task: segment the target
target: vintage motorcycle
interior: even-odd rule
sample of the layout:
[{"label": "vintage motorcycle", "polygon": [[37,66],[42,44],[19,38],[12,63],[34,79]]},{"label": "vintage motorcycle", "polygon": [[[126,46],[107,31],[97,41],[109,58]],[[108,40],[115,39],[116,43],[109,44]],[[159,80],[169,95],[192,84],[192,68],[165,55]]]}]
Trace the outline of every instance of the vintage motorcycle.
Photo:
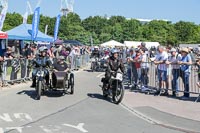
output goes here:
[{"label": "vintage motorcycle", "polygon": [[40,100],[42,93],[44,93],[44,92],[48,87],[46,83],[46,82],[45,78],[48,72],[49,71],[40,64],[36,64],[40,66],[40,67],[36,69],[36,89],[35,87],[36,91],[36,99]]},{"label": "vintage motorcycle", "polygon": [[[35,62],[38,67],[34,70],[36,70],[36,99],[39,100],[40,100],[42,94],[43,95],[45,91],[58,90],[62,90],[63,95],[68,94],[68,92],[69,91],[70,91],[69,93],[72,94],[74,93],[74,75],[70,71],[66,72],[61,71],[53,72],[53,69],[51,68],[47,68],[39,62]],[[48,73],[49,75],[50,80],[49,78],[49,83],[47,83],[48,81],[47,82],[45,78],[47,75]]]},{"label": "vintage motorcycle", "polygon": [[99,71],[100,67],[99,59],[96,57],[95,57],[91,59],[91,70],[92,72],[97,71]]},{"label": "vintage motorcycle", "polygon": [[[124,91],[123,78],[123,74],[120,72],[116,72],[112,71],[111,73],[111,77],[107,85],[105,86],[107,87],[102,87],[103,95],[105,98],[110,97],[112,98],[112,102],[116,104],[119,104],[122,100],[124,96]],[[105,78],[102,78],[102,82],[104,82]]]}]

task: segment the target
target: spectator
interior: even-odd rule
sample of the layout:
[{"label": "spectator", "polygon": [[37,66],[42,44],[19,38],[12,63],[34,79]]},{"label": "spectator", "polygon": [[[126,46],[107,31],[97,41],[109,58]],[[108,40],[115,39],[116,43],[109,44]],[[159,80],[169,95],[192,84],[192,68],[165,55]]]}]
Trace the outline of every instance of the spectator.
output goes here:
[{"label": "spectator", "polygon": [[200,59],[199,56],[196,63],[198,74],[198,80],[197,85],[200,89]]},{"label": "spectator", "polygon": [[143,87],[142,85],[142,90],[144,91],[149,88],[147,88],[147,87],[149,79],[148,78],[149,65],[148,62],[148,56],[146,52],[146,50],[147,49],[143,48],[140,50],[141,54],[141,79],[142,83]]},{"label": "spectator", "polygon": [[166,89],[167,75],[167,65],[164,63],[167,61],[168,57],[168,55],[163,46],[159,46],[158,48],[158,52],[159,52],[154,62],[157,66],[157,70],[159,71],[157,71],[159,83],[159,87],[156,93],[155,94],[155,95],[159,95],[161,93],[161,89],[166,91],[164,93],[163,95],[168,95],[168,92],[164,89]]},{"label": "spectator", "polygon": [[176,49],[174,48],[173,48],[169,51],[171,52],[171,56],[169,57],[167,62],[165,63],[169,65],[170,64],[171,64],[172,72],[173,79],[172,80],[172,91],[173,91],[172,95],[174,96],[178,96],[178,89],[179,91],[178,84],[178,79],[180,75],[180,66],[177,64],[180,59],[180,55],[178,54]]},{"label": "spectator", "polygon": [[131,87],[133,87],[133,83],[135,83],[137,72],[137,70],[135,64],[133,60],[135,58],[136,54],[133,50],[131,50],[129,51],[130,57],[129,55],[128,60],[130,67],[130,69],[128,71],[130,78],[129,76]]},{"label": "spectator", "polygon": [[[130,58],[133,53],[133,50],[131,48],[129,51],[129,53],[130,53],[128,58],[127,56],[127,75],[130,82],[131,83],[132,82],[131,79],[132,81],[131,75],[131,71],[132,67],[131,69],[131,63]],[[107,52],[107,51],[106,50],[106,52]]]},{"label": "spectator", "polygon": [[184,85],[184,95],[180,98],[183,100],[187,100],[189,97],[189,78],[191,70],[191,66],[192,62],[191,55],[190,57],[189,50],[187,48],[183,48],[181,51],[181,58],[178,62],[178,63],[180,66],[180,77],[182,78]]},{"label": "spectator", "polygon": [[133,87],[136,88],[137,83],[138,85],[138,80],[140,80],[141,74],[141,68],[140,64],[141,56],[140,49],[135,49],[136,54],[134,58],[133,57],[133,62],[136,69],[136,72],[134,74],[134,83]]}]

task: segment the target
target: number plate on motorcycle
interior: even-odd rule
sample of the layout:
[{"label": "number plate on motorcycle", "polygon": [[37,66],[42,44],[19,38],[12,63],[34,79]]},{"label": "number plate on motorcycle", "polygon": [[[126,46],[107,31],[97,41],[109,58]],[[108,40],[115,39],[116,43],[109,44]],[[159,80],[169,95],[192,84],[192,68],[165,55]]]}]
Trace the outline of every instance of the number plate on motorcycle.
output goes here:
[{"label": "number plate on motorcycle", "polygon": [[116,78],[117,79],[121,81],[123,80],[123,75],[121,73],[117,73]]}]

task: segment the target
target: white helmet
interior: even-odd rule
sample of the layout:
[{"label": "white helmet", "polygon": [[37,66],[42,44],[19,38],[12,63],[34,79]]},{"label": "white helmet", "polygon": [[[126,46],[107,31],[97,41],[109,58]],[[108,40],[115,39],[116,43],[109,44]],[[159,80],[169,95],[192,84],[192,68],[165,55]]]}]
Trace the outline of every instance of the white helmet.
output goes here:
[{"label": "white helmet", "polygon": [[100,47],[96,46],[95,45],[94,49],[98,49]]},{"label": "white helmet", "polygon": [[39,52],[44,52],[45,50],[45,52],[49,49],[45,46],[43,46],[39,48]]}]

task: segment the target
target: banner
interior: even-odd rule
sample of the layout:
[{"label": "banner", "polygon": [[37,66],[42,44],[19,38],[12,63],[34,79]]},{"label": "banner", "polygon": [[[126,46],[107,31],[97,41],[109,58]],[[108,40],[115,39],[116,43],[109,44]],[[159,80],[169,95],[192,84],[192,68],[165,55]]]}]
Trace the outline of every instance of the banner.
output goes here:
[{"label": "banner", "polygon": [[48,25],[46,25],[45,28],[45,35],[47,35],[48,29]]},{"label": "banner", "polygon": [[54,41],[58,40],[57,39],[59,28],[61,15],[58,15],[56,21],[54,29]]},{"label": "banner", "polygon": [[23,24],[27,24],[28,14],[28,12],[26,12],[23,16]]},{"label": "banner", "polygon": [[34,12],[32,23],[32,33],[31,38],[32,36],[32,40],[33,42],[36,38],[38,33],[39,22],[40,18],[40,7],[37,7]]},{"label": "banner", "polygon": [[6,4],[2,11],[0,15],[0,31],[1,31],[3,27],[4,21],[6,17],[8,7],[7,4]]}]

